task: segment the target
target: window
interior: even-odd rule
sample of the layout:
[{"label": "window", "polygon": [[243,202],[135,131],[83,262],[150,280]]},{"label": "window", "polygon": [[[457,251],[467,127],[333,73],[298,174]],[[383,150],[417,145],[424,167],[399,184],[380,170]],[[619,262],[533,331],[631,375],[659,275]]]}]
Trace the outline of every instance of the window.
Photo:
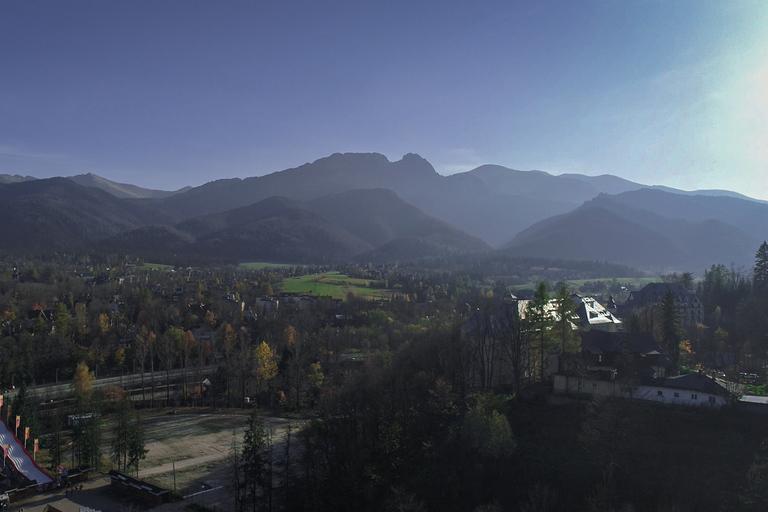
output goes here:
[{"label": "window", "polygon": [[697,394],[691,394],[691,399],[693,400],[697,400]]},{"label": "window", "polygon": [[597,389],[598,387],[598,383],[594,382],[592,382],[592,387],[593,389]]},{"label": "window", "polygon": [[657,392],[657,396],[663,396],[663,392],[660,390],[658,391]]},{"label": "window", "polygon": [[675,398],[679,398],[680,396],[681,395],[677,392],[675,392],[674,395]]}]

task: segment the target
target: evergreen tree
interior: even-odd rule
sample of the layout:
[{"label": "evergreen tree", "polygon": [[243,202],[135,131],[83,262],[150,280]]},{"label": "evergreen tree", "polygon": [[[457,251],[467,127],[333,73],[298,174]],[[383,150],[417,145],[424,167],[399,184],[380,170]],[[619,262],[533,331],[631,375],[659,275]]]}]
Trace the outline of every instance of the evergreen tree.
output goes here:
[{"label": "evergreen tree", "polygon": [[145,459],[148,451],[145,446],[146,444],[146,440],[144,428],[139,415],[134,412],[134,419],[128,444],[127,469],[135,468],[137,477],[139,472],[139,465],[140,461]]},{"label": "evergreen tree", "polygon": [[756,292],[763,294],[768,290],[768,244],[765,240],[760,246],[755,256],[755,264],[753,272],[753,283]]},{"label": "evergreen tree", "polygon": [[241,458],[242,460],[244,484],[246,488],[245,496],[247,501],[251,503],[253,512],[264,508],[264,499],[271,499],[271,468],[269,463],[271,458],[269,434],[265,428],[262,420],[258,414],[258,409],[254,407],[249,417],[248,424],[244,433]]},{"label": "evergreen tree", "polygon": [[544,379],[545,361],[545,357],[547,342],[547,331],[550,327],[551,321],[547,308],[549,300],[546,284],[540,281],[530,303],[528,314],[530,315],[531,323],[539,338],[539,344],[540,372],[539,377],[542,382]]},{"label": "evergreen tree", "polygon": [[563,354],[567,352],[573,352],[573,348],[570,343],[573,337],[572,317],[576,306],[567,287],[564,282],[558,291],[555,297],[556,327],[557,335],[560,341]]},{"label": "evergreen tree", "polygon": [[30,432],[30,440],[39,436],[39,424],[37,416],[37,409],[34,400],[25,383],[22,383],[12,403],[12,410],[16,415],[20,416],[20,423],[17,436],[23,445],[25,428],[29,426]]},{"label": "evergreen tree", "polygon": [[680,364],[680,357],[681,327],[676,301],[676,297],[672,291],[668,291],[662,299],[661,307],[660,311],[662,324],[662,342],[665,350],[669,356],[672,366],[672,370],[675,375],[679,372]]}]

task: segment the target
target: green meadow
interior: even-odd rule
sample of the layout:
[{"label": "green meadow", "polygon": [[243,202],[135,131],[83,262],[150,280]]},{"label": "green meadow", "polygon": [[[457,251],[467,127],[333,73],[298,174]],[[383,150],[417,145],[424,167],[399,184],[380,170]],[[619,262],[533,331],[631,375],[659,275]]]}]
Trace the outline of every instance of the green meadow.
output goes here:
[{"label": "green meadow", "polygon": [[381,282],[373,280],[351,278],[337,272],[330,272],[321,274],[301,276],[288,279],[282,283],[281,291],[289,293],[299,293],[310,294],[314,296],[330,296],[335,299],[345,299],[350,292],[360,296],[379,299],[385,297],[385,290],[374,286],[380,286]]}]

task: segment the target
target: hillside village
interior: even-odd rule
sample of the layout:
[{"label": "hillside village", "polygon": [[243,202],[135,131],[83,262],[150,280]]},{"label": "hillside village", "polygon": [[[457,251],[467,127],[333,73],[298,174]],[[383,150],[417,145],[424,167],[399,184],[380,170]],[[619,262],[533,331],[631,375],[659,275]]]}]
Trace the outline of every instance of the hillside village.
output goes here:
[{"label": "hillside village", "polygon": [[[6,406],[20,413],[19,429],[46,440],[44,458],[49,467],[109,467],[112,455],[88,441],[99,424],[84,423],[70,434],[71,455],[61,448],[67,437],[50,444],[62,413],[79,419],[98,412],[108,417],[122,410],[151,411],[160,408],[259,409],[270,414],[314,415],[318,422],[303,434],[304,462],[312,460],[308,475],[286,484],[304,489],[293,504],[335,503],[333,496],[309,487],[308,477],[331,490],[342,483],[325,470],[339,463],[317,443],[346,443],[334,429],[357,421],[361,436],[353,444],[397,442],[396,448],[378,445],[375,466],[388,480],[397,477],[381,464],[393,457],[401,464],[419,464],[411,455],[425,449],[409,443],[438,443],[440,453],[449,453],[463,431],[476,452],[463,454],[464,462],[490,468],[500,459],[515,462],[516,444],[527,441],[514,412],[536,407],[535,422],[552,414],[564,414],[563,421],[583,421],[590,408],[621,409],[665,405],[671,418],[680,416],[679,406],[703,414],[748,415],[765,412],[765,351],[760,338],[762,315],[752,315],[765,300],[761,248],[750,276],[715,264],[696,282],[690,274],[667,274],[658,280],[634,285],[631,280],[582,281],[581,288],[602,292],[589,294],[565,282],[510,288],[505,283],[458,271],[418,271],[414,267],[379,265],[335,267],[266,266],[250,270],[245,268],[166,267],[114,261],[109,265],[16,265],[6,267],[0,280],[2,320],[0,381],[6,390]],[[92,399],[64,399],[50,390],[77,381],[90,374],[94,382]],[[334,283],[336,296],[284,291],[288,283],[297,280]],[[412,494],[435,503],[444,503],[429,486]],[[499,436],[493,449],[483,446],[488,435]],[[339,452],[351,464],[361,455]],[[349,503],[363,504],[369,499],[361,494]],[[18,474],[9,480],[14,485],[24,481]],[[467,503],[481,498],[470,494]]]}]

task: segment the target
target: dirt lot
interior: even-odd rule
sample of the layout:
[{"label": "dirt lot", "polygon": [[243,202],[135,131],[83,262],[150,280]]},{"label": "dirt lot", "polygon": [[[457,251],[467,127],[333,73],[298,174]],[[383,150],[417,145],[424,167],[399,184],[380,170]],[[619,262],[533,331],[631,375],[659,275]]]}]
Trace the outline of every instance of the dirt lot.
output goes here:
[{"label": "dirt lot", "polygon": [[[83,489],[71,494],[62,489],[44,492],[14,504],[14,511],[22,507],[31,512],[42,512],[46,505],[62,500],[70,502],[73,510],[78,510],[81,505],[104,512],[135,511],[155,509],[170,512],[180,511],[193,502],[208,509],[225,512],[233,510],[231,497],[224,487],[229,478],[228,459],[233,438],[241,443],[249,412],[241,410],[216,411],[192,409],[172,414],[153,412],[143,419],[146,437],[147,458],[140,465],[139,474],[140,478],[156,485],[175,490],[179,494],[187,497],[184,501],[158,507],[112,491],[107,478],[94,473]],[[271,430],[274,447],[273,456],[275,461],[282,459],[287,425],[291,423],[297,429],[304,421],[300,419],[289,419],[264,416],[263,420],[266,428]],[[108,421],[103,427],[102,450],[106,461],[111,450],[111,426]]]},{"label": "dirt lot", "polygon": [[[241,444],[249,413],[239,410],[225,412],[181,412],[144,418],[147,455],[140,465],[139,472],[140,478],[156,485],[175,490],[183,496],[224,486],[228,480],[228,460],[233,439]],[[285,438],[286,428],[289,422],[297,427],[302,421],[263,416],[263,420],[266,428],[271,430],[275,447],[275,456],[279,457]],[[188,500],[209,505],[213,503],[227,504],[229,497],[225,489],[198,495]],[[110,439],[105,439],[104,453],[109,453]]]},{"label": "dirt lot", "polygon": [[[248,417],[247,413],[237,411],[225,413],[192,413],[172,414],[148,418],[144,420],[147,454],[146,458],[140,465],[139,476],[157,485],[173,488],[173,469],[175,465],[177,489],[185,487],[191,482],[205,475],[211,469],[223,465],[229,456],[233,439],[241,444]],[[289,419],[264,416],[263,420],[266,428],[272,430],[274,444],[282,444]],[[297,420],[289,420],[296,424]]]}]

